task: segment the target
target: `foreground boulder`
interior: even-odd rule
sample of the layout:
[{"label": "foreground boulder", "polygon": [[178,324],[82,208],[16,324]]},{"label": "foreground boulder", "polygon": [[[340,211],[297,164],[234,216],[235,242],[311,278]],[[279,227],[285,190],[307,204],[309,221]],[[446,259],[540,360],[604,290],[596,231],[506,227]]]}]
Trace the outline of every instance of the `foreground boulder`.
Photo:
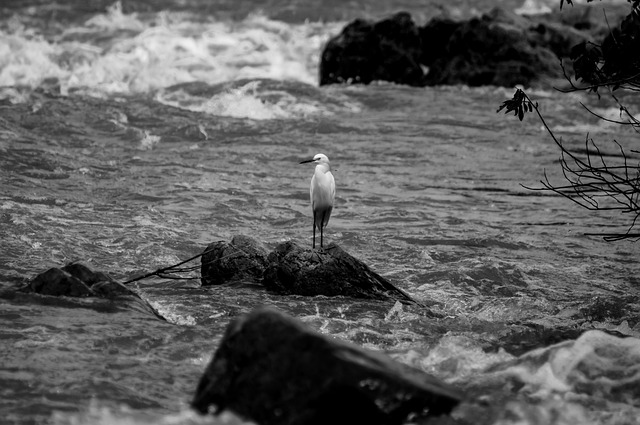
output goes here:
[{"label": "foreground boulder", "polygon": [[77,263],[73,263],[61,268],[52,268],[38,275],[24,287],[20,289],[20,292],[54,296],[81,297],[91,297],[126,302],[134,302],[145,310],[164,320],[162,316],[149,304],[136,293],[121,283],[116,281],[105,273],[93,271],[84,265]]},{"label": "foreground boulder", "polygon": [[[596,14],[602,20],[601,10],[590,14],[591,8],[575,8],[571,10],[539,16],[520,16],[501,8],[496,8],[482,16],[463,21],[455,21],[444,18],[435,18],[421,27],[416,26],[408,12],[403,12],[377,22],[357,20],[347,25],[339,35],[329,40],[322,52],[320,67],[320,85],[339,83],[368,83],[378,80],[414,86],[465,84],[473,86],[492,85],[512,87],[517,84],[531,85],[542,81],[563,77],[560,60],[568,58],[573,46],[583,42],[596,42],[602,37],[602,29],[594,23]],[[613,24],[622,17],[617,8],[614,16],[610,18]]]},{"label": "foreground boulder", "polygon": [[396,362],[381,353],[369,351],[355,345],[321,335],[298,321],[274,309],[261,308],[235,320],[229,326],[212,361],[207,367],[198,385],[192,406],[201,413],[207,413],[210,407],[215,407],[217,412],[228,409],[262,425],[325,424],[402,424],[409,415],[414,419],[448,414],[462,399],[462,394],[452,387],[421,371]]},{"label": "foreground boulder", "polygon": [[343,250],[338,246],[332,243],[326,248],[312,251],[304,249],[292,242],[286,242],[277,246],[273,252],[269,254],[268,259],[269,264],[265,271],[263,283],[267,289],[277,293],[313,296],[317,295],[334,296],[341,295],[359,298],[388,300],[393,299],[406,303],[416,303],[409,295],[392,284],[387,280],[371,270],[363,263]]}]

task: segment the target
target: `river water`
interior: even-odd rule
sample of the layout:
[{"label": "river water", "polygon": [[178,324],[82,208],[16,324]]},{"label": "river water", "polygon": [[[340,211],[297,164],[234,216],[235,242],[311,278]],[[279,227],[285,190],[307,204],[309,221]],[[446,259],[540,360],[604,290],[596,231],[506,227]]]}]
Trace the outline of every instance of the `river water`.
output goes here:
[{"label": "river water", "polygon": [[[0,340],[0,422],[27,424],[142,424],[245,423],[233,414],[200,418],[188,406],[198,381],[231,318],[264,304],[274,305],[323,333],[380,351],[449,382],[495,409],[482,420],[460,408],[454,417],[474,423],[519,424],[640,424],[640,329],[638,245],[633,240],[610,243],[588,233],[625,231],[631,219],[612,211],[590,212],[559,196],[523,188],[538,185],[546,172],[553,183],[562,184],[558,149],[534,115],[520,121],[495,112],[499,104],[513,94],[513,88],[428,87],[413,88],[388,84],[317,87],[318,56],[323,44],[353,17],[380,18],[399,10],[409,10],[420,24],[439,13],[465,18],[500,4],[514,10],[520,2],[379,2],[142,1],[121,3],[62,1],[5,2],[0,8]],[[325,236],[424,303],[441,318],[428,317],[420,308],[344,298],[276,296],[256,286],[201,288],[197,271],[185,275],[186,280],[145,279],[132,287],[169,320],[164,323],[140,310],[103,301],[20,295],[14,291],[43,270],[78,261],[123,281],[199,254],[209,243],[246,233],[271,247],[287,239],[310,246],[312,233],[307,189],[313,169],[297,163],[321,151],[329,156],[337,184],[336,205]],[[630,164],[638,163],[638,137],[633,130],[603,122],[583,111],[580,101],[607,117],[616,117],[616,106],[582,94],[561,94],[549,86],[529,90],[554,132],[575,152],[583,150],[586,134],[598,142],[610,163],[620,162],[613,138],[628,148]],[[558,6],[527,1],[528,10]]]}]

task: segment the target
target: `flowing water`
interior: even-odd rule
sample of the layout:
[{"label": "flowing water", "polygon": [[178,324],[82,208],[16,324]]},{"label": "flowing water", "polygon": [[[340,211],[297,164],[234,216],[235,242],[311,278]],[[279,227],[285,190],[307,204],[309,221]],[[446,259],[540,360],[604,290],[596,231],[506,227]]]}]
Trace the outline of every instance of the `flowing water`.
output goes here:
[{"label": "flowing water", "polygon": [[[383,2],[138,1],[121,3],[62,1],[5,2],[0,7],[0,376],[0,423],[112,424],[245,423],[233,414],[201,418],[188,408],[198,380],[231,318],[264,304],[274,305],[324,333],[388,354],[449,382],[497,410],[480,423],[519,424],[640,424],[640,288],[637,242],[609,243],[587,233],[626,231],[631,219],[612,211],[590,212],[561,197],[521,186],[538,186],[545,172],[555,184],[563,184],[558,150],[535,115],[520,121],[494,112],[514,89],[454,87],[413,88],[382,83],[365,86],[317,87],[318,56],[323,44],[353,17],[379,18],[399,10],[409,10],[420,24],[439,14],[466,18],[499,4],[516,10],[520,2]],[[428,317],[420,308],[344,298],[276,296],[254,285],[201,288],[197,271],[186,280],[145,279],[132,287],[169,320],[165,323],[133,307],[104,301],[27,295],[14,291],[41,272],[76,260],[123,281],[199,254],[209,243],[246,233],[272,247],[286,239],[310,246],[312,231],[307,189],[313,169],[297,164],[321,151],[330,157],[337,186],[336,205],[325,236],[424,303],[441,318]],[[620,161],[614,138],[626,147],[631,165],[639,162],[637,133],[586,114],[579,102],[615,119],[616,106],[585,95],[559,93],[550,87],[529,90],[553,130],[574,152],[582,151],[587,134],[599,143],[608,162]],[[463,405],[453,415],[474,422]],[[527,2],[529,10],[558,5]]]}]

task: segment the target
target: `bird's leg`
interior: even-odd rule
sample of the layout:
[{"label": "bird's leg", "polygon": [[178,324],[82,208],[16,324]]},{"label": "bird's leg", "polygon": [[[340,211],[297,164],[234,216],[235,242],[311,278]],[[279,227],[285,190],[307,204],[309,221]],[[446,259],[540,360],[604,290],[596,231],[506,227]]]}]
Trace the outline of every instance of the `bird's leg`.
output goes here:
[{"label": "bird's leg", "polygon": [[316,231],[316,214],[314,211],[313,216],[314,217],[313,224],[313,244],[312,248],[315,249],[315,245]]},{"label": "bird's leg", "polygon": [[323,234],[324,224],[324,220],[326,213],[326,211],[324,211],[320,222],[320,246],[322,249],[323,245]]}]

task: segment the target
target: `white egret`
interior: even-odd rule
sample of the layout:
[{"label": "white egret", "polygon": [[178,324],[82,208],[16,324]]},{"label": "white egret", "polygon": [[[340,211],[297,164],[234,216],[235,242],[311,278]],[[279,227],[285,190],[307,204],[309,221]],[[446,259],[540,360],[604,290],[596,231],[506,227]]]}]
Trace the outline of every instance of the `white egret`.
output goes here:
[{"label": "white egret", "polygon": [[318,153],[312,159],[300,162],[300,164],[307,163],[315,163],[316,165],[314,173],[311,179],[310,190],[310,197],[313,214],[313,247],[315,250],[316,228],[320,230],[320,247],[323,248],[323,230],[327,225],[333,208],[335,196],[335,181],[330,168],[330,163],[328,157],[322,153]]}]

